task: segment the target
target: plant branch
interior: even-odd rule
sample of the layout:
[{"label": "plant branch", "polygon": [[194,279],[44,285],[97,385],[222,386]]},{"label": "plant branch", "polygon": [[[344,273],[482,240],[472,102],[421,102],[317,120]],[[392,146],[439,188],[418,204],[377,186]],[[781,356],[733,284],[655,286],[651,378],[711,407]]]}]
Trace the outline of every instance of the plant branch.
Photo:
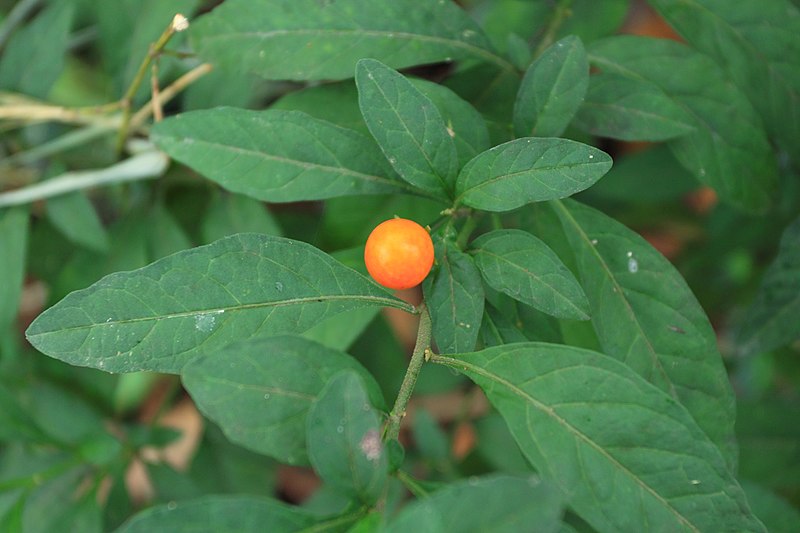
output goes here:
[{"label": "plant branch", "polygon": [[[211,64],[205,63],[196,67],[180,77],[171,84],[159,92],[157,99],[157,105],[162,107],[183,90],[198,79],[212,71],[213,68]],[[130,121],[130,128],[136,130],[153,114],[155,95],[154,98],[133,115]]]},{"label": "plant branch", "polygon": [[431,329],[431,320],[430,315],[424,302],[420,307],[420,320],[416,342],[408,368],[396,400],[389,417],[384,434],[384,440],[392,440],[398,438],[402,420],[406,414],[406,410],[422,366],[430,353]]},{"label": "plant branch", "polygon": [[139,154],[104,169],[78,172],[68,172],[49,180],[26,187],[0,194],[0,208],[5,207],[30,203],[35,201],[97,186],[158,177],[166,170],[170,159],[164,154],[155,150],[151,150]]},{"label": "plant branch", "polygon": [[131,116],[131,108],[133,100],[146,75],[148,68],[155,57],[157,57],[176,32],[182,31],[188,28],[188,21],[182,14],[176,14],[173,19],[156,42],[152,45],[139,67],[134,78],[123,97],[121,101],[123,112],[122,120],[117,139],[117,152],[121,152],[123,146],[128,133]]},{"label": "plant branch", "polygon": [[572,15],[571,6],[573,0],[558,0],[554,8],[554,11],[542,37],[533,54],[534,59],[538,58],[549,46],[553,44],[556,35],[566,19]]}]

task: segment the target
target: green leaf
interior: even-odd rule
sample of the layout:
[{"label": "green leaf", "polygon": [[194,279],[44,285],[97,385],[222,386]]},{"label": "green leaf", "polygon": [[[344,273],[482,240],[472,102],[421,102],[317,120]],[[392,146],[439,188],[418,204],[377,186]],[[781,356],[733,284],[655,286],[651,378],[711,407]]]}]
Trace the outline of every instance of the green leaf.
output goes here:
[{"label": "green leaf", "polygon": [[370,399],[360,375],[352,371],[345,370],[331,378],[311,405],[307,415],[307,431],[306,438],[309,461],[325,484],[368,505],[372,505],[381,497],[388,482],[388,462],[381,435],[381,417],[370,404]]},{"label": "green leaf", "polygon": [[435,105],[402,75],[376,60],[364,59],[357,62],[355,79],[359,95],[359,105],[366,124],[388,160],[400,176],[408,182],[431,193],[446,197],[450,196],[459,165],[455,144],[441,115]]},{"label": "green leaf", "polygon": [[754,483],[743,481],[741,484],[747,496],[748,501],[754,513],[764,524],[771,533],[793,533],[800,522],[800,512],[787,501],[776,494]]},{"label": "green leaf", "polygon": [[800,78],[797,74],[800,69],[800,10],[785,0],[766,2],[758,0],[743,0],[732,4],[724,0],[652,0],[651,4],[692,46],[716,59],[729,73],[760,113],[771,135],[796,158],[800,160]]},{"label": "green leaf", "polygon": [[353,80],[342,81],[309,86],[282,96],[270,106],[271,109],[301,111],[315,117],[358,132],[370,137],[369,131],[364,122],[358,103],[358,92]]},{"label": "green leaf", "polygon": [[649,531],[655,523],[662,531],[765,531],[749,510],[744,495],[715,445],[708,439],[681,405],[620,362],[606,355],[563,345],[527,343],[492,348],[455,357],[435,355],[432,360],[463,372],[479,385],[504,418],[523,452],[544,479],[556,483],[569,498],[570,507],[598,531]]},{"label": "green leaf", "polygon": [[412,427],[414,443],[426,462],[432,463],[434,467],[449,463],[451,458],[449,440],[446,434],[433,417],[425,408],[418,408],[413,411]]},{"label": "green leaf", "polygon": [[569,36],[549,46],[542,54],[527,70],[521,84],[514,107],[514,128],[517,136],[558,137],[562,135],[574,116],[585,96],[589,82],[589,64],[583,44],[577,36]]},{"label": "green leaf", "polygon": [[183,383],[202,412],[221,427],[231,441],[289,464],[308,464],[306,449],[306,417],[314,401],[322,392],[327,382],[340,371],[353,370],[363,378],[371,404],[382,406],[383,400],[379,387],[369,373],[353,357],[300,337],[283,336],[242,341],[198,357],[185,366],[182,372]]},{"label": "green leaf", "polygon": [[152,260],[156,260],[174,253],[191,248],[191,242],[183,229],[172,214],[161,204],[156,204],[151,210],[147,218],[150,230],[148,236],[149,255]]},{"label": "green leaf", "polygon": [[6,335],[9,329],[17,317],[25,272],[29,221],[27,207],[19,207],[0,211],[0,266],[0,330],[0,335]]},{"label": "green leaf", "polygon": [[431,0],[377,0],[366,3],[360,0],[343,0],[321,3],[317,0],[229,0],[192,24],[191,32],[198,55],[206,60],[258,74],[266,78],[302,80],[324,79],[330,80],[351,78],[357,60],[366,57],[372,57],[396,69],[416,65],[469,57],[490,62],[508,70],[513,68],[507,61],[496,54],[476,23],[462,10],[452,2]]},{"label": "green leaf", "polygon": [[454,353],[474,349],[480,329],[484,304],[484,295],[480,274],[470,256],[462,252],[450,243],[441,242],[436,245],[436,259],[438,264],[432,274],[428,276],[423,284],[424,297],[431,314],[433,337],[440,353]]},{"label": "green leaf", "polygon": [[800,485],[800,426],[796,422],[800,417],[800,406],[795,402],[765,398],[758,402],[741,400],[737,404],[736,434],[740,449],[739,476],[776,490],[787,493],[796,492]]},{"label": "green leaf", "polygon": [[[302,333],[303,337],[320,343],[334,349],[346,351],[380,312],[380,308],[368,307],[355,309],[341,313],[317,323],[309,329]],[[360,249],[359,260],[363,263],[363,249]]]},{"label": "green leaf", "polygon": [[590,304],[593,324],[604,352],[620,361],[683,405],[707,435],[719,448],[729,467],[736,465],[736,449],[733,435],[734,413],[734,399],[730,384],[716,344],[716,337],[707,317],[684,280],[671,264],[641,237],[614,220],[593,209],[574,202],[554,204],[577,260],[581,280]]},{"label": "green leaf", "polygon": [[530,203],[566,197],[590,187],[611,168],[612,160],[606,153],[587,145],[566,139],[546,138],[520,138],[495,147],[475,157],[460,172],[456,186],[457,202],[479,209],[491,211],[508,211]]},{"label": "green leaf", "polygon": [[497,475],[483,478],[472,478],[453,483],[405,507],[389,524],[387,533],[418,531],[437,533],[456,531],[466,533],[489,531],[515,533],[521,531],[556,532],[560,530],[562,510],[562,497],[552,485],[543,483],[536,478],[522,478]]},{"label": "green leaf", "polygon": [[476,447],[477,453],[485,459],[493,468],[502,472],[520,474],[528,473],[533,471],[525,458],[502,417],[497,412],[493,411],[487,415],[477,420],[475,425],[478,436]]},{"label": "green leaf", "polygon": [[629,141],[662,141],[688,134],[694,131],[694,119],[687,111],[668,96],[656,85],[645,80],[628,78],[615,74],[598,74],[591,77],[588,93],[575,118],[575,126],[593,135]]},{"label": "green leaf", "polygon": [[565,20],[559,31],[560,35],[574,34],[579,36],[585,44],[602,37],[618,33],[621,27],[631,14],[631,0],[605,0],[601,2],[594,0],[573,0],[569,6],[570,16]]},{"label": "green leaf", "polygon": [[222,533],[240,533],[285,532],[306,530],[323,531],[342,531],[345,527],[358,519],[359,515],[344,516],[337,518],[325,518],[300,508],[270,498],[241,495],[233,496],[208,496],[180,503],[173,502],[141,511],[117,529],[115,533],[149,533],[153,531],[168,531],[176,533],[186,533],[202,531],[212,531]]},{"label": "green leaf", "polygon": [[513,126],[509,118],[513,113],[513,104],[520,85],[520,79],[518,71],[503,69],[491,64],[480,63],[469,66],[465,66],[457,71],[445,81],[446,85],[467,101],[484,116],[492,144],[496,145],[507,141],[513,138]]},{"label": "green leaf", "polygon": [[667,39],[656,39],[632,36],[617,36],[594,43],[589,50],[590,63],[605,73],[613,73],[633,79],[644,80],[654,83],[694,118],[695,132],[670,141],[670,148],[684,167],[691,171],[698,180],[713,187],[722,198],[743,209],[757,212],[766,210],[777,181],[776,162],[759,117],[743,93],[728,80],[724,72],[714,61],[683,44]]},{"label": "green leaf", "polygon": [[485,347],[500,345],[515,342],[522,342],[529,340],[521,330],[512,323],[510,319],[503,314],[487,301],[485,305],[483,320],[481,326],[480,339]]},{"label": "green leaf", "polygon": [[152,140],[169,155],[231,191],[244,194],[263,201],[282,202],[323,199],[337,196],[407,191],[411,187],[394,178],[394,173],[371,140],[354,131],[342,128],[299,112],[273,110],[254,111],[231,108],[218,108],[181,114],[158,123],[153,129]]},{"label": "green leaf", "polygon": [[28,340],[43,353],[77,366],[90,366],[111,372],[146,370],[175,373],[199,351],[210,352],[233,341],[255,336],[266,336],[302,332],[323,319],[349,309],[367,306],[392,306],[411,311],[411,306],[391,296],[372,282],[308,244],[283,238],[252,234],[238,234],[195,249],[177,253],[138,270],[111,274],[88,288],[74,292],[40,315],[27,330]]},{"label": "green leaf", "polygon": [[282,232],[277,222],[263,203],[240,194],[218,194],[213,197],[203,219],[201,230],[203,241],[207,243],[238,233],[253,232],[281,236]]},{"label": "green leaf", "polygon": [[485,282],[494,289],[524,303],[556,317],[584,320],[588,319],[589,306],[585,294],[572,274],[553,251],[543,242],[524,230],[494,230],[477,238],[471,244],[473,258]]},{"label": "green leaf", "polygon": [[755,354],[775,349],[800,338],[800,216],[786,228],[782,236],[777,257],[765,272],[759,292],[743,318],[739,337],[740,349],[745,354]]},{"label": "green leaf", "polygon": [[67,0],[53,2],[29,24],[13,35],[0,57],[0,89],[19,92],[36,98],[45,99],[63,70],[65,62],[64,58],[75,9],[74,2]]},{"label": "green leaf", "polygon": [[625,202],[648,203],[674,201],[691,191],[697,189],[698,185],[693,176],[679,164],[666,144],[659,144],[641,151],[636,152],[615,160],[614,165],[607,175],[588,191],[588,195]]},{"label": "green leaf", "polygon": [[483,151],[491,147],[488,130],[483,116],[473,107],[453,91],[442,85],[422,79],[409,79],[412,84],[436,105],[446,124],[448,134],[453,138],[458,156],[458,168],[460,168],[471,159]]},{"label": "green leaf", "polygon": [[46,203],[46,209],[47,217],[57,229],[67,237],[70,241],[98,252],[106,252],[109,248],[109,242],[108,235],[94,207],[84,193],[77,192],[48,199]]}]

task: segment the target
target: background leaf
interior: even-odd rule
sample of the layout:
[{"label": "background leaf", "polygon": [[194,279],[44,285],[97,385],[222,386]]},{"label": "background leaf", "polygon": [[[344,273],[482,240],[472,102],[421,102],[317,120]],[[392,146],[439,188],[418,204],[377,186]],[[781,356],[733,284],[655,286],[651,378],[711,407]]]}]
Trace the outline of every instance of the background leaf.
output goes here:
[{"label": "background leaf", "polygon": [[583,44],[577,36],[569,36],[553,44],[528,68],[521,83],[514,107],[514,129],[517,136],[557,137],[561,136],[569,124],[584,98],[589,82],[589,64]]},{"label": "background leaf", "polygon": [[497,475],[492,477],[474,478],[454,483],[408,505],[389,523],[388,532],[424,531],[434,533],[457,531],[466,533],[483,531],[504,532],[516,532],[530,529],[534,523],[536,532],[560,532],[562,508],[562,497],[554,487],[535,478],[522,478]]},{"label": "background leaf", "polygon": [[680,43],[670,40],[628,36],[618,36],[593,43],[589,50],[590,63],[605,73],[614,73],[633,79],[645,80],[654,83],[694,117],[695,132],[670,142],[670,147],[682,165],[692,172],[698,180],[713,187],[721,197],[739,207],[751,211],[764,211],[769,205],[771,196],[776,184],[777,168],[761,120],[743,93],[729,81],[722,69],[711,59]]},{"label": "background leaf", "polygon": [[370,506],[381,497],[388,482],[388,459],[381,436],[381,418],[372,406],[360,375],[352,371],[343,371],[329,380],[312,404],[307,416],[307,444],[309,459],[315,471],[328,486],[336,489],[341,493],[358,499]]},{"label": "background leaf", "polygon": [[308,464],[306,448],[307,414],[329,380],[342,370],[352,370],[358,373],[364,381],[370,404],[383,406],[383,397],[375,381],[361,365],[348,355],[299,337],[273,337],[239,342],[193,360],[182,372],[183,383],[202,412],[221,427],[229,439],[252,450],[275,458],[289,464]]},{"label": "background leaf", "polygon": [[195,48],[204,59],[258,74],[266,78],[303,80],[320,79],[344,79],[352,77],[356,61],[369,56],[396,68],[468,57],[480,59],[511,69],[511,65],[495,53],[480,29],[465,12],[453,3],[430,0],[377,0],[365,4],[359,0],[346,0],[321,4],[315,0],[230,0],[192,25],[191,32]]},{"label": "background leaf", "polygon": [[658,86],[645,80],[628,78],[617,74],[594,74],[590,79],[588,93],[575,118],[575,126],[593,135],[629,141],[662,141],[688,134],[695,130],[692,116],[663,92]]},{"label": "background leaf", "polygon": [[0,265],[0,277],[3,281],[0,285],[0,335],[6,335],[17,317],[25,272],[28,234],[28,209],[23,207],[0,210]]},{"label": "background leaf", "polygon": [[435,105],[399,73],[375,60],[363,59],[357,63],[355,79],[359,95],[359,105],[366,124],[389,162],[403,179],[416,186],[436,194],[450,196],[458,168],[458,160],[454,141],[447,131],[445,122]]},{"label": "background leaf", "polygon": [[748,501],[753,511],[768,529],[772,533],[792,533],[800,521],[800,512],[787,501],[774,493],[756,484],[749,482],[742,482],[742,487],[747,495]]},{"label": "background leaf", "polygon": [[692,46],[714,58],[727,70],[761,115],[770,133],[796,160],[800,158],[800,78],[797,74],[800,70],[800,10],[785,0],[765,2],[757,0],[743,0],[732,4],[723,0],[649,0],[658,11]]},{"label": "background leaf", "polygon": [[[142,511],[117,529],[115,533],[148,533],[154,530],[167,530],[177,533],[212,530],[222,532],[257,533],[265,531],[297,531],[317,526],[321,532],[328,528],[322,527],[326,519],[308,511],[268,498],[243,495],[234,496],[208,496],[185,502],[167,504]],[[352,517],[349,522],[355,521],[356,517]]]},{"label": "background leaf", "polygon": [[0,57],[0,89],[20,92],[43,100],[47,97],[64,67],[66,50],[75,9],[74,3],[69,0],[60,0],[54,2],[40,13],[32,22],[13,35]]},{"label": "background leaf", "polygon": [[521,230],[496,230],[480,236],[472,242],[471,249],[475,262],[486,283],[494,289],[535,308],[557,317],[585,320],[589,318],[588,312],[589,306],[582,289],[572,274],[553,251],[544,243],[529,233]]},{"label": "background leaf", "polygon": [[426,303],[430,311],[432,322],[432,333],[439,351],[443,353],[452,353],[474,349],[478,336],[483,313],[484,299],[481,277],[471,257],[457,249],[454,244],[445,241],[441,241],[436,244],[437,251],[436,256],[437,265],[422,285]]},{"label": "background leaf", "polygon": [[758,294],[743,318],[739,338],[740,348],[744,354],[753,354],[774,349],[800,338],[800,216],[784,231],[777,256],[765,273]]},{"label": "background leaf", "polygon": [[733,436],[734,402],[732,390],[716,344],[716,337],[704,312],[683,279],[670,263],[642,238],[612,219],[593,209],[574,202],[554,204],[577,260],[581,281],[589,301],[593,325],[604,352],[622,362],[686,407],[697,423],[720,449],[729,467],[736,465],[736,448]]},{"label": "background leaf", "polygon": [[492,148],[475,157],[461,170],[456,184],[457,202],[487,211],[508,211],[522,206],[528,203],[566,197],[589,187],[604,175],[611,167],[611,159],[606,153],[587,145],[566,139],[546,138],[520,138]]},{"label": "background leaf", "polygon": [[99,252],[106,252],[109,247],[108,235],[93,205],[82,191],[47,199],[46,206],[47,217],[69,240],[78,244]]},{"label": "background leaf", "polygon": [[624,365],[606,355],[563,345],[528,343],[496,347],[455,357],[436,355],[432,360],[464,372],[479,385],[504,418],[523,452],[544,478],[557,484],[569,498],[570,507],[599,531],[645,531],[656,523],[662,530],[679,531],[732,530],[745,531],[766,531],[749,510],[745,497],[716,446],[707,438],[682,406]]},{"label": "background leaf", "polygon": [[684,194],[697,189],[698,185],[692,174],[680,165],[666,144],[658,144],[642,151],[615,158],[613,167],[601,180],[584,194],[619,201],[638,203],[657,203],[680,199]]},{"label": "background leaf", "polygon": [[796,494],[800,488],[800,426],[794,423],[800,416],[800,407],[788,401],[772,398],[765,398],[760,401],[740,400],[737,404],[736,434],[740,450],[740,460],[739,477],[787,494]]},{"label": "background leaf", "polygon": [[271,110],[253,111],[230,108],[218,108],[181,114],[158,123],[153,129],[152,140],[173,158],[185,164],[229,190],[247,195],[263,201],[280,202],[320,199],[338,196],[402,191],[410,189],[405,183],[394,178],[394,173],[373,143],[360,134],[311,117],[301,112]]},{"label": "background leaf", "polygon": [[458,170],[471,159],[483,151],[491,147],[488,130],[483,116],[468,103],[453,91],[442,85],[425,80],[412,78],[408,81],[435,104],[445,122],[448,134],[452,137],[458,156]]},{"label": "background leaf", "polygon": [[242,194],[216,194],[212,199],[205,214],[201,227],[203,242],[208,243],[238,233],[253,232],[281,236],[282,231],[274,217],[263,203],[243,195]]},{"label": "background leaf", "polygon": [[176,372],[200,350],[207,351],[253,335],[264,336],[302,332],[326,317],[357,307],[390,305],[410,310],[408,305],[394,298],[363,276],[347,268],[317,249],[302,242],[256,234],[239,234],[211,244],[176,254],[135,271],[111,274],[87,289],[74,292],[40,315],[27,330],[28,340],[43,353],[78,366],[92,366],[106,371],[127,372],[138,370]]}]

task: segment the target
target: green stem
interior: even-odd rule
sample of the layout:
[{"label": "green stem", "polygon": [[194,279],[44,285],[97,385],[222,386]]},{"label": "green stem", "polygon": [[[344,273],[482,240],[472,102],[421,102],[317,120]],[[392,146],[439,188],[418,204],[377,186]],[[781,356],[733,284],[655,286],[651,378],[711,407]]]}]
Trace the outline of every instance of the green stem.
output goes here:
[{"label": "green stem", "polygon": [[117,140],[116,148],[118,153],[121,152],[128,133],[128,128],[131,118],[131,110],[133,100],[147,73],[149,67],[153,59],[157,57],[175,33],[179,31],[183,31],[188,25],[185,18],[181,15],[176,15],[156,42],[150,46],[150,48],[139,67],[134,78],[122,99],[123,113],[122,121]]},{"label": "green stem", "polygon": [[538,58],[549,46],[553,44],[555,37],[565,20],[572,15],[571,6],[573,0],[558,0],[551,18],[546,28],[542,38],[536,48],[533,54],[534,59]]},{"label": "green stem", "polygon": [[155,178],[163,174],[169,163],[169,158],[164,154],[154,150],[138,154],[105,169],[68,172],[43,182],[0,194],[0,208],[25,204],[44,199],[98,186],[145,179]]},{"label": "green stem", "polygon": [[429,495],[428,491],[421,486],[412,476],[402,470],[397,470],[395,475],[416,498],[424,498]]},{"label": "green stem", "polygon": [[478,222],[478,218],[474,213],[467,217],[464,225],[461,229],[458,235],[456,242],[457,245],[460,250],[464,250],[471,235],[477,226]]},{"label": "green stem", "polygon": [[420,307],[420,320],[416,342],[408,368],[396,400],[389,417],[384,435],[384,440],[396,440],[399,435],[401,422],[405,415],[409,400],[412,394],[422,366],[426,359],[426,354],[430,353],[431,329],[431,320],[430,315],[424,302]]}]

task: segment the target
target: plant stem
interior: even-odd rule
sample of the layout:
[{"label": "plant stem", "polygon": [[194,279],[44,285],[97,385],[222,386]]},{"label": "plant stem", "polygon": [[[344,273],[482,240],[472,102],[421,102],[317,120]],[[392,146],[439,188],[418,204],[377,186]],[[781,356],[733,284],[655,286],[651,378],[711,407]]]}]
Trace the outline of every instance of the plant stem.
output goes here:
[{"label": "plant stem", "polygon": [[166,169],[169,163],[169,159],[165,154],[152,150],[134,156],[104,169],[75,172],[69,172],[43,182],[0,194],[0,208],[23,204],[101,185],[159,177]]},{"label": "plant stem", "polygon": [[181,15],[176,15],[156,42],[150,46],[150,48],[139,67],[134,78],[123,97],[121,101],[123,110],[122,122],[117,139],[117,152],[121,152],[127,135],[131,117],[131,108],[133,100],[136,95],[142,82],[153,59],[157,57],[172,37],[176,32],[185,30],[188,26],[186,18]]},{"label": "plant stem", "polygon": [[[171,84],[159,92],[157,99],[157,105],[162,107],[190,84],[213,70],[212,64],[205,63],[196,67],[180,77]],[[138,129],[153,112],[155,97],[133,115],[130,120],[129,124],[132,129]]]},{"label": "plant stem", "polygon": [[558,0],[554,8],[554,11],[542,37],[533,54],[534,59],[538,58],[554,41],[555,37],[565,20],[572,15],[571,6],[573,0]]},{"label": "plant stem", "polygon": [[401,422],[406,413],[407,406],[414,388],[422,366],[430,352],[431,328],[431,320],[430,315],[424,302],[420,307],[420,320],[416,342],[408,368],[393,408],[390,413],[384,436],[384,440],[398,439]]},{"label": "plant stem", "polygon": [[456,241],[457,247],[461,250],[465,249],[470,236],[477,226],[478,222],[476,214],[472,212],[467,218],[457,237]]}]

